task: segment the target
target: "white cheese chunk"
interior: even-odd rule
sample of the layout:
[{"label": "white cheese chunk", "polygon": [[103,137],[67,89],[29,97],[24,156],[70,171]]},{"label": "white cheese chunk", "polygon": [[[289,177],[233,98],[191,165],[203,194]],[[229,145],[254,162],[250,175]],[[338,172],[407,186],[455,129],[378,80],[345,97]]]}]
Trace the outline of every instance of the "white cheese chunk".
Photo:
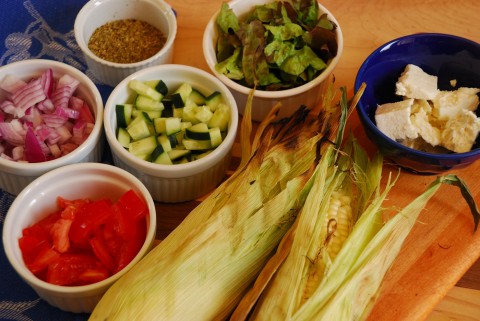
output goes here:
[{"label": "white cheese chunk", "polygon": [[454,91],[440,91],[437,95],[433,100],[433,105],[434,107],[432,113],[437,119],[442,120],[447,120],[455,118],[457,114],[463,110],[474,111],[476,110],[479,103],[479,99],[476,93],[480,92],[480,89],[476,88],[470,88],[462,87]]},{"label": "white cheese chunk", "polygon": [[427,101],[423,100],[415,102],[413,107],[416,111],[411,113],[411,121],[418,133],[421,138],[432,146],[436,146],[440,144],[442,139],[442,133],[440,129],[434,126],[430,123],[429,116],[431,108]]},{"label": "white cheese chunk", "polygon": [[408,64],[396,83],[396,94],[398,95],[416,99],[423,99],[430,100],[434,99],[437,94],[438,90],[437,84],[438,82],[438,77],[425,73],[421,68],[417,66],[412,64]]},{"label": "white cheese chunk", "polygon": [[442,146],[452,151],[459,153],[470,151],[480,131],[480,119],[472,111],[466,110],[461,110],[455,118],[450,119],[446,122],[444,130],[442,132]]},{"label": "white cheese chunk", "polygon": [[410,118],[411,110],[414,100],[412,99],[408,99],[401,101],[392,103],[388,103],[380,105],[377,108],[375,116],[376,125],[386,136],[397,141],[402,141],[408,139],[413,139],[418,137],[418,133],[416,129],[413,125]]}]

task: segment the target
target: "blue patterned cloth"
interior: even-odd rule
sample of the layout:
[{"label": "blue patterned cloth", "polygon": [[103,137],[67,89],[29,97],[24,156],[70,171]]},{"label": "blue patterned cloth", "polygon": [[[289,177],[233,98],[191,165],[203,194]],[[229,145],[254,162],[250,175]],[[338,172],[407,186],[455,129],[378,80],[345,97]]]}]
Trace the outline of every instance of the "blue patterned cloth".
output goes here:
[{"label": "blue patterned cloth", "polygon": [[[0,2],[0,65],[5,65],[9,63],[21,60],[37,58],[49,59],[63,62],[73,66],[86,73],[97,85],[105,102],[112,89],[108,86],[100,84],[87,69],[84,59],[74,37],[73,27],[76,14],[87,1],[83,0],[66,1],[52,0],[11,0]],[[88,319],[88,315],[68,313],[53,307],[39,298],[37,294],[18,276],[9,263],[2,246],[0,257],[0,320],[17,320],[21,321],[38,320],[75,320],[79,321]],[[9,207],[15,198],[2,190],[0,186],[0,230],[2,234],[5,217]],[[107,150],[105,158],[109,156]]]}]

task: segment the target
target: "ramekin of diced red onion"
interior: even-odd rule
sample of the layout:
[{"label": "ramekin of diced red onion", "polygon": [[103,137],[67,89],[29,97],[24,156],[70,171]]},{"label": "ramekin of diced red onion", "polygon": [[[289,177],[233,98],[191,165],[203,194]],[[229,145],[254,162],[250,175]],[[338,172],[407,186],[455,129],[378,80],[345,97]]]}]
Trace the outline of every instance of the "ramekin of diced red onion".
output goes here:
[{"label": "ramekin of diced red onion", "polygon": [[0,67],[0,188],[15,195],[38,176],[55,168],[74,163],[85,162],[101,162],[104,141],[103,132],[103,104],[101,96],[96,86],[87,76],[77,69],[64,63],[43,59],[32,59],[13,63]]}]

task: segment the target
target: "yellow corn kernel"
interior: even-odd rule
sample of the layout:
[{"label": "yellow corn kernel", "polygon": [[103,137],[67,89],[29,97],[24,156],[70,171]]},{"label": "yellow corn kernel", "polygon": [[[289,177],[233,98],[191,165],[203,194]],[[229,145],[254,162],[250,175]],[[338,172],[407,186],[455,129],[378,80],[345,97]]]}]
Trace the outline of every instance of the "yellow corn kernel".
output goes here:
[{"label": "yellow corn kernel", "polygon": [[342,247],[346,239],[350,233],[353,225],[353,219],[351,203],[351,197],[335,190],[332,194],[327,216],[323,226],[326,235],[325,244],[329,258],[333,261]]}]

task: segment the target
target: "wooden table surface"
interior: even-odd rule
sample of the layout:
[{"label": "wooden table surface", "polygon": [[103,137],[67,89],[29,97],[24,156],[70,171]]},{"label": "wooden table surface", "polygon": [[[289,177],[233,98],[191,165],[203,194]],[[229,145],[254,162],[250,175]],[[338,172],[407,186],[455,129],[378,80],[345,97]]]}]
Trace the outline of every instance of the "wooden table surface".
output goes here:
[{"label": "wooden table surface", "polygon": [[[400,256],[388,274],[382,292],[369,320],[427,320],[431,321],[450,320],[480,320],[480,231],[473,235],[473,223],[466,204],[457,189],[444,185],[426,208],[405,244]],[[325,0],[321,3],[329,9],[339,22],[344,36],[344,52],[335,71],[336,84],[352,90],[356,72],[366,57],[378,46],[397,37],[420,32],[435,32],[452,34],[480,42],[480,25],[478,0],[357,0],[343,1]],[[222,5],[220,0],[169,0],[177,13],[178,30],[173,63],[185,64],[209,71],[202,54],[202,35],[209,18]],[[423,191],[435,177],[421,176],[403,172],[389,200],[398,206],[404,206]],[[176,205],[158,204],[159,226],[158,237],[162,238],[172,230],[198,202],[194,201]],[[480,203],[480,161],[466,168],[455,172],[466,181],[475,197]],[[367,139],[355,113],[348,122],[354,133],[367,150],[376,150]],[[396,169],[385,164],[385,172]],[[238,145],[233,153],[238,153]]]}]

